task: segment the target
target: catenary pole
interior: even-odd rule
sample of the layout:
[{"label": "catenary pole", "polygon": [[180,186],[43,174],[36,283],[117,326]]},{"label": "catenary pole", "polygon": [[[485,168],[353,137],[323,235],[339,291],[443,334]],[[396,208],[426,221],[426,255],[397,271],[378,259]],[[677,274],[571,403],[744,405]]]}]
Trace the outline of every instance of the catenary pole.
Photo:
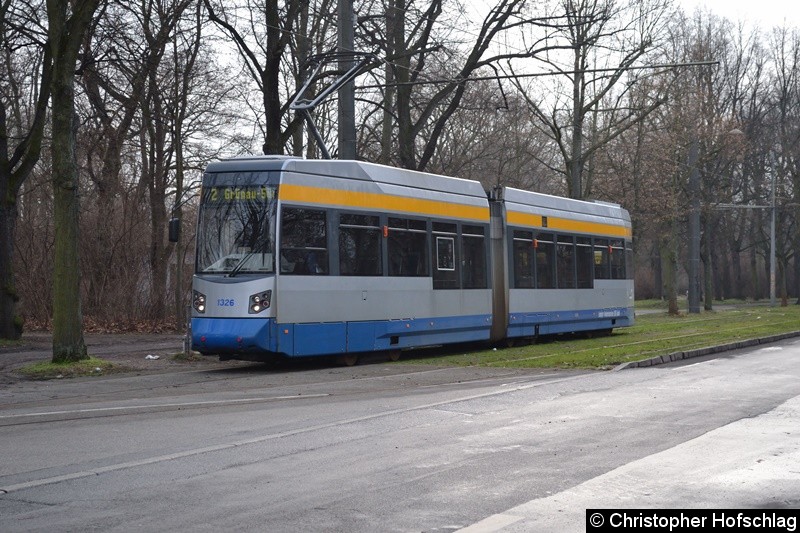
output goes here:
[{"label": "catenary pole", "polygon": [[689,264],[688,313],[700,313],[700,281],[699,277],[700,249],[700,199],[698,162],[699,150],[698,142],[695,138],[690,145],[688,165],[690,169],[689,184],[690,201],[689,208]]},{"label": "catenary pole", "polygon": [[[355,89],[354,82],[350,81],[341,87],[338,92],[338,145],[339,159],[356,159],[355,97]],[[354,23],[353,0],[338,0],[338,52],[343,53],[352,53],[354,49]],[[353,59],[344,59],[339,61],[339,71],[346,72],[353,64]]]}]

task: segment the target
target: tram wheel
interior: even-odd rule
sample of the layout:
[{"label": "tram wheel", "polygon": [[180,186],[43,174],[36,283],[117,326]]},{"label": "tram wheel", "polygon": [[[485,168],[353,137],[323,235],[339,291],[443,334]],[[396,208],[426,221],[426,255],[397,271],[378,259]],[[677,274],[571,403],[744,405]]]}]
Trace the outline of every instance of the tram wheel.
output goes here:
[{"label": "tram wheel", "polygon": [[349,367],[357,364],[359,357],[355,354],[347,354],[338,357],[337,360],[338,363]]},{"label": "tram wheel", "polygon": [[390,361],[395,362],[399,360],[401,355],[401,354],[400,350],[393,350],[388,353],[388,357]]}]

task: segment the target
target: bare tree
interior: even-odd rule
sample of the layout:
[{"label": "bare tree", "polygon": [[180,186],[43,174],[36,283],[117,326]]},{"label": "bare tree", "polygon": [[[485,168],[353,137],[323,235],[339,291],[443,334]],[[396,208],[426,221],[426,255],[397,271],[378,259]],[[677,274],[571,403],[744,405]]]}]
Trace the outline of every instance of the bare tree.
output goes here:
[{"label": "bare tree", "polygon": [[[240,6],[213,0],[203,0],[211,21],[218,25],[235,44],[248,73],[257,86],[262,97],[263,111],[265,116],[263,154],[283,154],[287,143],[301,123],[301,118],[288,116],[288,97],[281,90],[281,65],[287,60],[286,54],[299,18],[309,0],[291,0],[281,3],[277,0],[245,0]],[[263,14],[263,21],[257,18]]]},{"label": "bare tree", "polygon": [[[675,146],[680,143],[673,136],[671,125],[675,118],[671,115],[669,106],[662,106],[646,118],[626,130],[595,153],[591,160],[591,171],[597,197],[622,203],[630,212],[640,264],[649,258],[650,269],[635,269],[637,294],[662,297],[667,301],[669,314],[678,314],[678,272],[679,248],[685,201],[682,184],[684,178],[680,152]],[[674,84],[668,75],[645,80],[629,92],[626,107],[633,108],[640,107],[651,98],[649,92],[662,93]],[[654,281],[647,278],[651,272],[656,274]]]},{"label": "bare tree", "polygon": [[789,263],[793,257],[795,280],[794,289],[800,304],[800,254],[800,232],[796,229],[800,216],[800,124],[800,35],[800,29],[790,29],[785,26],[773,29],[770,41],[775,67],[772,83],[773,121],[774,126],[772,130],[777,136],[773,142],[775,155],[772,159],[776,164],[776,191],[781,203],[794,204],[789,208],[780,210],[778,220],[783,231],[779,232],[778,261],[779,287],[783,305],[787,304]]},{"label": "bare tree", "polygon": [[[172,0],[167,2],[154,0],[141,0],[137,2],[108,2],[98,18],[94,37],[84,59],[86,64],[82,70],[81,82],[89,104],[88,122],[95,127],[87,134],[91,136],[85,155],[87,173],[95,187],[97,202],[97,225],[94,255],[100,264],[107,265],[107,269],[93,269],[87,273],[88,307],[96,313],[102,313],[110,291],[124,283],[122,256],[115,245],[127,238],[119,233],[125,225],[117,222],[120,204],[130,200],[128,195],[122,194],[124,187],[121,178],[125,149],[129,150],[139,132],[150,127],[163,128],[142,122],[142,109],[150,87],[158,84],[157,77],[177,25],[184,13],[196,0]],[[163,304],[155,307],[157,316],[163,309]],[[145,190],[141,188],[137,191],[143,196]]]},{"label": "bare tree", "polygon": [[47,34],[39,19],[43,5],[39,2],[26,3],[3,0],[0,4],[0,47],[2,51],[2,60],[0,82],[0,339],[18,339],[22,332],[22,319],[17,315],[16,304],[19,299],[14,272],[14,243],[18,196],[21,188],[39,159],[46,120],[47,104],[49,99],[52,70],[51,50],[46,43]]},{"label": "bare tree", "polygon": [[[663,45],[661,63],[688,63],[712,60],[718,65],[679,69],[642,83],[630,95],[650,91],[650,83],[663,84],[657,91],[669,94],[674,105],[661,106],[643,121],[622,134],[600,154],[594,183],[603,197],[625,202],[633,218],[641,264],[650,250],[654,251],[652,267],[664,289],[662,294],[671,301],[682,279],[676,265],[687,259],[684,244],[691,236],[685,232],[693,198],[701,205],[703,283],[706,308],[713,308],[713,297],[745,296],[748,285],[755,286],[746,275],[746,253],[752,253],[751,272],[757,273],[756,251],[761,249],[765,241],[761,236],[763,211],[738,208],[722,209],[721,206],[765,205],[765,197],[759,190],[763,189],[765,161],[761,144],[769,135],[766,125],[765,55],[755,34],[724,20],[699,12],[690,17],[679,14],[669,26],[670,36]],[[699,178],[696,190],[689,187],[689,175],[694,170]],[[692,144],[697,148],[697,160],[693,163],[688,154]],[[637,292],[647,280],[640,280],[637,272]],[[629,102],[628,107],[638,107],[641,103]]]},{"label": "bare tree", "polygon": [[[500,186],[508,186],[522,189],[555,194],[563,192],[560,188],[560,181],[554,180],[551,171],[539,162],[555,156],[550,143],[532,126],[533,119],[524,100],[515,93],[506,94],[495,81],[481,81],[468,84],[459,109],[449,118],[443,130],[435,153],[427,167],[428,171],[480,181],[487,190]],[[428,138],[430,126],[421,132],[421,138]]]},{"label": "bare tree", "polygon": [[205,140],[223,137],[219,133],[224,124],[228,127],[234,126],[225,116],[222,103],[231,91],[230,87],[220,86],[216,82],[224,78],[225,71],[210,59],[211,46],[204,44],[204,5],[199,1],[192,12],[188,12],[171,36],[171,50],[166,54],[159,69],[151,72],[141,106],[143,128],[140,137],[141,150],[142,184],[147,189],[150,218],[150,238],[149,255],[151,316],[158,318],[164,317],[167,303],[164,296],[168,288],[168,265],[171,256],[175,256],[174,307],[177,328],[182,329],[185,310],[182,303],[184,298],[183,274],[185,246],[180,242],[174,247],[166,242],[165,233],[169,204],[177,206],[171,215],[181,217],[180,202],[186,199],[187,171],[198,171],[215,152],[208,154],[198,154],[192,138],[202,135]]},{"label": "bare tree", "polygon": [[79,208],[78,195],[78,172],[75,151],[75,141],[77,125],[75,111],[74,77],[79,53],[99,0],[85,0],[74,3],[68,0],[47,0],[48,28],[49,44],[54,65],[51,88],[52,102],[52,136],[54,209],[55,225],[53,348],[53,362],[79,360],[88,357],[83,337],[82,324],[78,246]]},{"label": "bare tree", "polygon": [[[386,77],[387,87],[384,93],[386,105],[381,132],[381,142],[385,147],[390,137],[389,121],[395,119],[397,131],[398,164],[406,168],[420,170],[426,169],[433,158],[446,127],[447,122],[458,109],[464,96],[468,80],[474,73],[508,59],[526,57],[536,52],[538,42],[520,49],[494,52],[490,48],[498,36],[525,25],[529,20],[524,16],[525,0],[501,0],[491,8],[477,29],[466,36],[453,26],[449,26],[442,19],[448,5],[442,0],[435,0],[422,8],[410,3],[403,6],[391,3],[386,6],[385,40],[367,42],[382,49],[387,63]],[[447,41],[454,34],[467,45],[461,50],[461,43]],[[374,36],[381,35],[378,31],[363,33]],[[381,159],[386,161],[387,155],[384,149]],[[427,84],[423,82],[432,79],[437,83]]]},{"label": "bare tree", "polygon": [[[664,94],[654,94],[638,108],[628,108],[622,105],[625,93],[636,84],[643,71],[631,70],[654,49],[660,37],[668,7],[667,0],[635,0],[625,3],[618,0],[557,0],[544,25],[549,46],[534,58],[562,75],[564,83],[543,91],[540,83],[524,85],[519,79],[515,84],[537,117],[542,129],[558,147],[563,159],[563,168],[553,168],[566,176],[570,198],[585,198],[592,190],[584,175],[587,162],[596,151],[641,120],[666,101]],[[609,113],[600,114],[602,103],[610,103]],[[510,72],[518,72],[517,68],[509,65]],[[587,121],[591,123],[587,134]]]}]

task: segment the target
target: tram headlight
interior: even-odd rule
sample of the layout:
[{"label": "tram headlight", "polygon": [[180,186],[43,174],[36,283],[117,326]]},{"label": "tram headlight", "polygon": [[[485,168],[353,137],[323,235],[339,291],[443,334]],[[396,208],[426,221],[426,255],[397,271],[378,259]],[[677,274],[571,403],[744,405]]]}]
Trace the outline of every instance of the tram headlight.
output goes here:
[{"label": "tram headlight", "polygon": [[271,303],[271,289],[263,292],[255,294],[250,296],[249,303],[249,308],[248,310],[250,314],[257,314],[269,308]]},{"label": "tram headlight", "polygon": [[206,309],[206,296],[198,291],[193,290],[193,306],[195,310],[199,313],[205,313]]}]

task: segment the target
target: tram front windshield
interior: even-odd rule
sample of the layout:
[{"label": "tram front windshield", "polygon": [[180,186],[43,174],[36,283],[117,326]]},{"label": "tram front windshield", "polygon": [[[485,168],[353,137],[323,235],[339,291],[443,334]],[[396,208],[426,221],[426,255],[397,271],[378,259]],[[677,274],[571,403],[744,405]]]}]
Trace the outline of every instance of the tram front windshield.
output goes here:
[{"label": "tram front windshield", "polygon": [[256,274],[274,273],[275,233],[275,219],[277,199],[277,185],[265,184],[266,173],[243,172],[206,176],[202,192],[198,230],[196,271],[200,273],[236,275],[240,273],[247,274]]}]

